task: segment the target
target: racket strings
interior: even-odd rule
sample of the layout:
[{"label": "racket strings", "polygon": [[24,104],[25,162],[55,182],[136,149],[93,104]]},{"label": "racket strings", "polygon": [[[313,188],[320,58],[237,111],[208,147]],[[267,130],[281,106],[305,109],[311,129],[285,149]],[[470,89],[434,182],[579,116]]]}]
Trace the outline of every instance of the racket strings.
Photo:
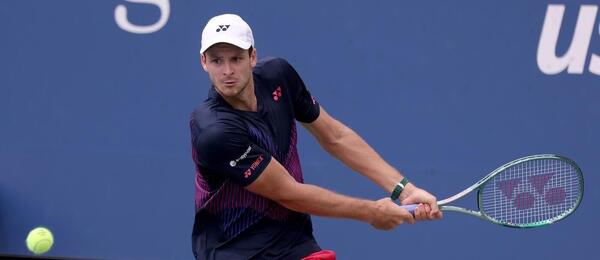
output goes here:
[{"label": "racket strings", "polygon": [[507,168],[496,175],[484,186],[479,195],[479,203],[480,209],[484,214],[497,221],[502,223],[519,226],[526,226],[561,219],[576,208],[579,202],[582,191],[582,185],[578,169],[567,162],[557,159],[537,159],[535,160],[525,161]]}]

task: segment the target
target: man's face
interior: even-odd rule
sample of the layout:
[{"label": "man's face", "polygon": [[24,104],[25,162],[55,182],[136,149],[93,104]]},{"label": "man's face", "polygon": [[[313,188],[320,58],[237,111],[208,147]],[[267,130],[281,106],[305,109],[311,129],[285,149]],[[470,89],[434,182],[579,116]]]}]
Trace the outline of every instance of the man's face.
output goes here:
[{"label": "man's face", "polygon": [[212,46],[201,56],[201,60],[203,68],[207,72],[212,83],[215,87],[217,92],[227,98],[235,98],[247,88],[252,78],[252,70],[256,63],[256,52],[253,48],[251,55],[248,51],[227,43],[219,43]]}]

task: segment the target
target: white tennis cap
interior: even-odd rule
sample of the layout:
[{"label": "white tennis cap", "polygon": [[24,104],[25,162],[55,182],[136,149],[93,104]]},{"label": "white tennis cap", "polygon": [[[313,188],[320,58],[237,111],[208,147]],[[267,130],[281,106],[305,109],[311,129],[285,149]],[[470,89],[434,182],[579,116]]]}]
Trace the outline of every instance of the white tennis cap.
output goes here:
[{"label": "white tennis cap", "polygon": [[203,30],[202,34],[200,54],[203,54],[208,48],[217,43],[228,43],[244,49],[248,49],[252,46],[254,46],[254,41],[252,31],[250,27],[240,16],[233,14],[221,14],[223,15],[216,16],[210,19]]}]

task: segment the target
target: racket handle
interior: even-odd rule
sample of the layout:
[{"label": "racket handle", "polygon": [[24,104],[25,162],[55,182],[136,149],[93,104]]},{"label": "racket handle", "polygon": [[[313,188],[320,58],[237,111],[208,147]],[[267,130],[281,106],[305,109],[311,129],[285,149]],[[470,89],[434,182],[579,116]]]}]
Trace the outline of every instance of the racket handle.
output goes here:
[{"label": "racket handle", "polygon": [[419,206],[416,204],[411,204],[407,205],[402,205],[400,206],[408,211],[414,216],[414,210]]}]

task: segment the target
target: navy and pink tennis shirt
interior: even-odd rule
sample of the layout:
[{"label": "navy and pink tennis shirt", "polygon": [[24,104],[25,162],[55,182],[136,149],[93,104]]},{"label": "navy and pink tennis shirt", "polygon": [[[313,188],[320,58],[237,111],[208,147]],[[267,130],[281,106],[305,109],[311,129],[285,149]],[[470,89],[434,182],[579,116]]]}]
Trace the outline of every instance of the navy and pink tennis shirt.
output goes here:
[{"label": "navy and pink tennis shirt", "polygon": [[[193,234],[194,252],[218,247],[235,246],[236,240],[256,241],[258,247],[264,249],[266,245],[275,244],[280,240],[292,247],[300,240],[312,237],[312,224],[308,215],[292,211],[264,197],[252,193],[243,188],[255,180],[260,175],[272,158],[281,163],[297,182],[304,182],[296,146],[297,140],[296,121],[310,123],[319,116],[319,105],[308,91],[299,75],[287,61],[279,58],[270,58],[258,62],[253,71],[257,104],[257,112],[244,111],[233,109],[211,86],[207,99],[195,109],[191,116],[190,125],[192,141],[192,155],[196,169],[196,193],[195,197],[196,215]],[[257,250],[250,245],[241,245],[250,251]],[[314,248],[307,249],[309,253],[319,250],[315,243]],[[262,252],[250,252],[250,254],[266,254]]]}]

